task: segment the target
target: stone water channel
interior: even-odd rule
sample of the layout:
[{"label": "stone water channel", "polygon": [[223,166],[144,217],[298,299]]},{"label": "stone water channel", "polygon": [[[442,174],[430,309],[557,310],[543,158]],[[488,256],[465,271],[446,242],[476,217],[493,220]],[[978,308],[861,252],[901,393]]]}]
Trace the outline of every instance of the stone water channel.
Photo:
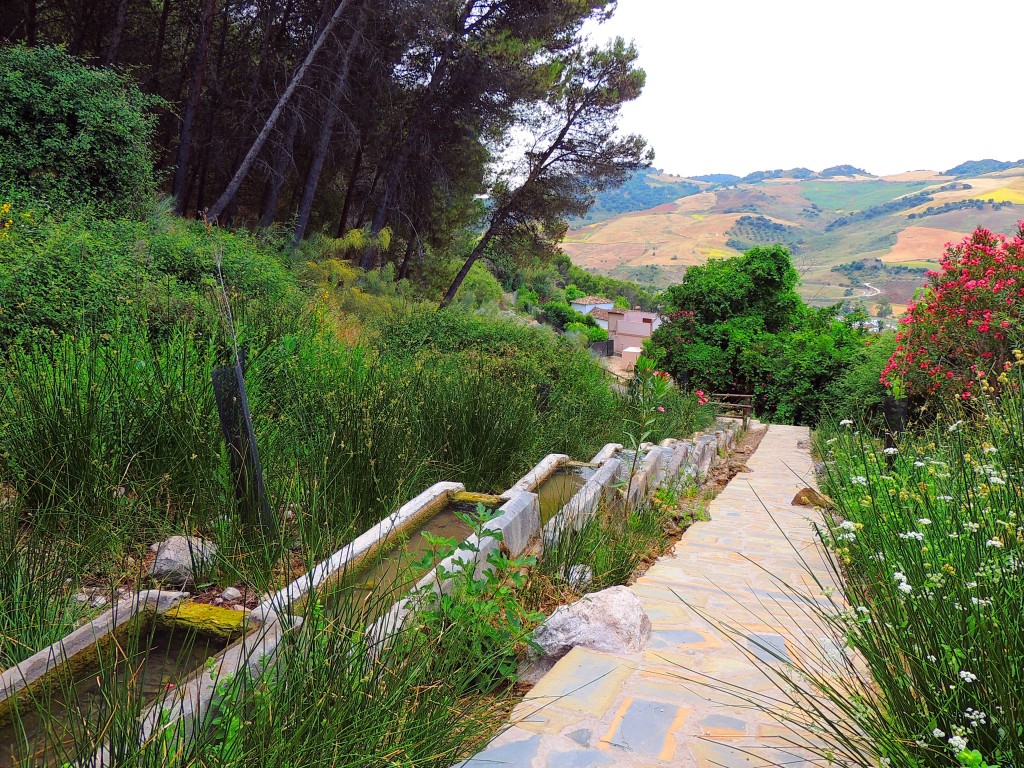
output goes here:
[{"label": "stone water channel", "polygon": [[[456,560],[475,562],[478,574],[488,567],[487,556],[502,545],[514,556],[551,543],[566,529],[580,524],[608,503],[636,505],[661,485],[673,482],[681,475],[701,476],[733,442],[732,426],[687,441],[668,439],[658,445],[644,444],[636,460],[618,444],[608,444],[586,464],[561,454],[549,455],[499,497],[468,494],[460,483],[437,483],[246,614],[189,602],[187,593],[151,590],[129,596],[50,647],[0,674],[0,768],[16,765],[14,742],[23,729],[32,745],[44,735],[29,698],[50,702],[47,728],[58,729],[84,707],[100,712],[105,693],[97,687],[98,670],[105,665],[139,703],[141,740],[171,722],[184,739],[212,707],[219,677],[245,672],[258,677],[273,659],[280,641],[288,632],[300,631],[310,594],[330,596],[333,590],[356,589],[373,601],[371,636],[383,642],[403,624],[414,608],[407,596],[412,587],[444,591],[451,585],[437,578],[438,566],[451,570]],[[414,584],[407,563],[428,550],[424,532],[464,542],[457,551]],[[478,501],[497,513],[485,528],[502,532],[501,543],[491,536],[478,537],[455,512],[472,510]],[[114,758],[101,748],[91,762],[97,766],[114,765]],[[33,764],[47,764],[52,757],[39,751]],[[620,498],[628,487],[629,500]]]}]

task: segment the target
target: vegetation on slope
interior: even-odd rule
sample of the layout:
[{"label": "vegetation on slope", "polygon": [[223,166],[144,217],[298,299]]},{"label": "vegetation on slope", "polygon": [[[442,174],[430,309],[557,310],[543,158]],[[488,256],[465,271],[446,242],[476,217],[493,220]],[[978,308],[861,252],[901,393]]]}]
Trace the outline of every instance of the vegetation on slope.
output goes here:
[{"label": "vegetation on slope", "polygon": [[815,423],[828,411],[830,400],[827,385],[842,374],[866,343],[866,333],[854,325],[863,315],[839,319],[836,308],[815,310],[805,305],[794,290],[799,280],[787,250],[781,246],[751,249],[742,257],[714,260],[701,267],[690,267],[681,283],[666,290],[664,296],[670,319],[655,331],[648,344],[648,353],[678,380],[707,391],[753,394],[757,412],[767,419],[791,423]]}]

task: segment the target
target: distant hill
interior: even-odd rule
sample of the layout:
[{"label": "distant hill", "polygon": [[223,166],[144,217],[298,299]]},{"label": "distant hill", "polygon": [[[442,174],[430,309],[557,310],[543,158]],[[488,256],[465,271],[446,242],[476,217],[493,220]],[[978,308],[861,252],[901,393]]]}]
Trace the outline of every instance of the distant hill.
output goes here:
[{"label": "distant hill", "polygon": [[1012,168],[1024,167],[1024,160],[1019,160],[1015,162],[1005,161],[1000,161],[992,159],[984,159],[976,161],[967,161],[946,171],[944,175],[955,176],[982,175],[1011,169]]},{"label": "distant hill", "polygon": [[697,181],[702,181],[714,184],[729,185],[740,181],[741,177],[730,174],[707,174],[709,175],[694,176],[691,178]]},{"label": "distant hill", "polygon": [[820,178],[832,178],[840,176],[855,177],[859,176],[868,177],[874,176],[864,170],[851,165],[839,165],[822,170],[817,176]]},{"label": "distant hill", "polygon": [[679,177],[672,177],[657,169],[646,169],[638,172],[624,184],[616,189],[597,194],[594,204],[582,222],[591,223],[604,220],[623,213],[647,209],[701,192],[707,185]]},{"label": "distant hill", "polygon": [[[840,165],[817,172],[802,168],[756,172],[743,177],[719,173],[684,179],[653,170],[636,176],[622,189],[603,193],[600,217],[570,230],[562,247],[576,264],[590,271],[661,288],[680,280],[688,266],[741,253],[753,246],[780,242],[788,245],[803,276],[802,294],[815,305],[847,300],[886,298],[899,310],[923,282],[925,270],[936,266],[947,242],[956,241],[979,225],[1010,233],[1024,216],[1024,162],[979,161],[966,162],[945,172],[915,171],[879,178],[851,165]],[[644,210],[632,207],[647,198],[652,203]]]}]

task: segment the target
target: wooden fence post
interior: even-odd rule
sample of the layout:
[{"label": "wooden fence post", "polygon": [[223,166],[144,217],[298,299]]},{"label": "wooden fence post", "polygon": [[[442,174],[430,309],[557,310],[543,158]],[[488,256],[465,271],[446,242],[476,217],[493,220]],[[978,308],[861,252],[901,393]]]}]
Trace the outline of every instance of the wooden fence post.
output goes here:
[{"label": "wooden fence post", "polygon": [[236,497],[244,526],[249,532],[259,529],[264,535],[273,536],[277,534],[277,526],[266,495],[261,464],[245,389],[242,361],[237,358],[234,365],[215,368],[212,375],[212,380],[221,427],[228,450]]}]

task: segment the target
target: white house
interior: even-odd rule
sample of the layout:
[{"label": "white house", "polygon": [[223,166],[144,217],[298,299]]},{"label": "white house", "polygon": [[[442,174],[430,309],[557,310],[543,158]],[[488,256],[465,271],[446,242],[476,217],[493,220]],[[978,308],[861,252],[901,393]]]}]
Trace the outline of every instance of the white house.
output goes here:
[{"label": "white house", "polygon": [[608,330],[608,326],[609,310],[601,307],[593,308],[589,313],[589,316],[592,317],[599,327],[605,330]]},{"label": "white house", "polygon": [[571,307],[576,311],[585,315],[590,314],[593,310],[598,308],[606,310],[610,310],[614,308],[614,302],[603,297],[591,296],[586,296],[571,301]]}]

